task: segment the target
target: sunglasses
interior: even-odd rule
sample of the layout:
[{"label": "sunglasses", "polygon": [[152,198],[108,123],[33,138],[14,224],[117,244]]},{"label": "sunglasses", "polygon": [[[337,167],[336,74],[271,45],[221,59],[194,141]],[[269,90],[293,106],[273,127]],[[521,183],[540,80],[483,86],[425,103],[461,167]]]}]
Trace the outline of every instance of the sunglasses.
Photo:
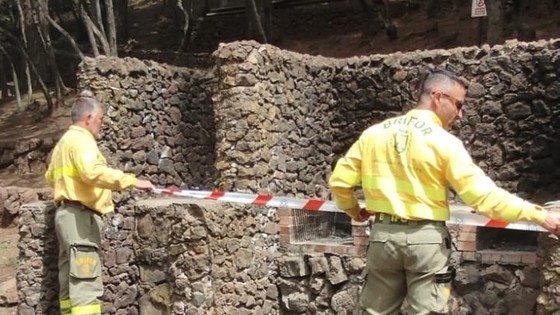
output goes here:
[{"label": "sunglasses", "polygon": [[[445,93],[440,91],[441,95],[445,96],[446,97],[452,101],[454,105],[460,113],[464,104],[464,101],[461,101]],[[433,93],[435,93],[434,91]]]}]

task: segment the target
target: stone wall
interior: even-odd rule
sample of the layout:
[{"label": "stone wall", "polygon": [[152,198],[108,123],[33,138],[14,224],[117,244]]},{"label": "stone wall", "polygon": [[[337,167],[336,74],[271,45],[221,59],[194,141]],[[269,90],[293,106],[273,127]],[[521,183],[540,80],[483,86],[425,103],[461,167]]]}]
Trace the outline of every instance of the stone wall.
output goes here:
[{"label": "stone wall", "polygon": [[53,197],[51,189],[41,188],[31,188],[13,187],[9,186],[7,187],[0,187],[0,226],[5,227],[14,224],[14,219],[16,219],[19,212],[20,207],[25,204],[32,203],[38,201],[45,201],[52,200]]},{"label": "stone wall", "polygon": [[559,41],[529,43],[508,42],[505,46],[488,46],[358,57],[347,59],[333,59],[297,54],[254,42],[239,42],[223,45],[214,53],[215,71],[185,69],[134,59],[99,58],[86,60],[80,67],[80,88],[90,88],[108,107],[108,123],[101,145],[115,165],[148,177],[160,185],[216,187],[240,191],[264,191],[277,194],[327,198],[329,194],[326,183],[332,165],[366,127],[385,118],[404,112],[414,104],[415,89],[426,66],[432,64],[455,71],[472,82],[468,88],[466,115],[453,130],[464,142],[476,161],[500,186],[528,198],[539,201],[551,200],[559,190],[560,139],[558,101],[560,95],[556,69]]},{"label": "stone wall", "polygon": [[[278,238],[277,234],[278,226],[275,211],[266,209],[188,200],[153,199],[140,202],[133,207],[120,207],[119,212],[107,222],[102,248],[104,261],[103,274],[105,289],[103,300],[105,314],[142,314],[146,315],[171,314],[278,314],[278,293],[275,285],[278,273],[276,262]],[[55,314],[58,307],[57,288],[57,244],[54,232],[54,207],[49,203],[36,203],[23,206],[20,213],[20,262],[18,267],[19,315],[41,314]]]},{"label": "stone wall", "polygon": [[[333,163],[368,125],[407,110],[414,102],[414,90],[426,65],[431,64],[455,71],[474,83],[469,86],[465,118],[452,131],[462,138],[475,159],[500,186],[536,201],[552,200],[559,191],[560,137],[557,101],[560,97],[560,84],[557,79],[560,41],[528,43],[509,42],[505,46],[460,48],[448,51],[427,51],[335,59],[296,54],[253,42],[240,42],[223,45],[214,53],[215,72],[196,71],[132,59],[99,58],[85,60],[79,75],[80,86],[90,88],[108,107],[108,124],[101,144],[112,164],[146,177],[163,186],[217,187],[227,190],[268,192],[273,194],[328,198],[329,192],[326,183]],[[147,302],[145,309],[169,309],[178,314],[193,306],[193,313],[234,311],[227,308],[243,307],[242,313],[256,312],[259,306],[264,313],[295,312],[341,313],[345,304],[350,315],[357,292],[360,261],[344,255],[324,254],[317,256],[287,254],[276,251],[262,259],[271,265],[270,281],[263,299],[263,286],[239,287],[256,281],[246,272],[248,257],[253,249],[254,238],[243,238],[255,223],[236,221],[218,221],[220,227],[240,227],[237,243],[250,249],[242,251],[228,241],[218,242],[223,235],[213,230],[205,212],[190,207],[180,211],[172,207],[167,210],[151,208],[135,212],[122,210],[123,227],[107,231],[106,263],[107,281],[106,306],[111,314],[134,314]],[[543,265],[554,273],[555,245],[547,245],[540,261],[499,266],[456,259],[462,270],[455,282],[460,296],[453,314],[505,314],[533,310],[537,289],[544,286],[539,302],[539,314],[552,314],[555,310],[555,277],[549,275],[540,283],[534,281],[536,268]],[[36,312],[43,293],[27,275],[33,272],[45,272],[39,237],[49,237],[41,231],[46,223],[23,221],[22,233],[27,242],[22,248],[21,297],[23,307]],[[277,234],[258,230],[270,250],[278,244],[265,241]],[[41,210],[32,210],[31,219],[41,221]],[[258,219],[241,210],[249,221]],[[156,297],[166,296],[167,291],[170,303]],[[207,292],[212,292],[213,300],[205,299]],[[315,263],[326,268],[319,272]],[[280,256],[273,264],[269,258]]]},{"label": "stone wall", "polygon": [[215,154],[214,139],[215,130],[211,96],[214,79],[210,71],[181,68],[130,58],[121,59],[100,57],[96,59],[87,58],[80,65],[78,76],[80,89],[91,89],[97,98],[106,105],[106,114],[108,122],[103,130],[103,140],[99,146],[105,152],[110,164],[141,176],[149,177],[154,183],[164,186],[203,187],[213,187]]},{"label": "stone wall", "polygon": [[418,51],[404,54],[376,55],[343,59],[331,59],[297,54],[253,42],[234,43],[222,46],[215,52],[218,82],[214,105],[216,118],[217,173],[224,188],[250,191],[266,191],[277,194],[327,197],[326,181],[336,157],[344,152],[366,126],[407,110],[414,104],[415,90],[427,65],[432,64],[456,72],[472,82],[468,89],[465,117],[453,130],[463,141],[475,160],[500,186],[530,199],[540,201],[552,199],[559,190],[560,141],[559,114],[560,84],[556,77],[560,40],[547,42],[526,43],[508,42],[505,46],[457,48],[452,50]]},{"label": "stone wall", "polygon": [[[357,314],[357,303],[365,265],[363,254],[337,254],[332,251],[314,253],[301,245],[291,245],[287,251],[279,239],[282,217],[276,210],[259,207],[248,207],[182,199],[152,199],[137,202],[135,206],[121,206],[115,216],[107,218],[102,248],[104,261],[103,276],[105,287],[103,302],[104,314]],[[454,255],[455,262],[459,265],[450,307],[452,315],[481,314],[496,314],[521,315],[532,314],[542,282],[535,264],[498,264],[483,265],[460,261]],[[57,309],[57,244],[54,235],[54,208],[51,203],[24,204],[20,213],[20,261],[18,269],[19,315],[54,314]]]},{"label": "stone wall", "polygon": [[[302,254],[298,256],[284,256],[279,260],[280,278],[277,283],[281,298],[279,302],[283,309],[291,314],[360,314],[357,310],[360,287],[363,281],[363,270],[365,266],[365,259],[361,257],[342,256],[333,254]],[[450,314],[455,315],[480,314],[496,314],[519,315],[534,314],[536,299],[542,284],[539,279],[539,270],[534,266],[496,265],[481,265],[468,263],[460,266],[453,285],[452,297],[449,303]]]},{"label": "stone wall", "polygon": [[58,306],[58,269],[57,265],[58,257],[57,241],[54,229],[54,218],[55,208],[52,203],[39,202],[23,205],[19,210],[18,224],[20,237],[18,247],[20,251],[18,259],[17,278],[17,288],[19,298],[18,309],[18,315],[43,315],[60,313]]},{"label": "stone wall", "polygon": [[48,153],[53,149],[57,139],[55,138],[48,137],[46,138],[34,138],[22,140],[8,140],[0,142],[0,169],[5,169],[10,172],[14,172],[18,174],[36,174],[46,170],[46,162]]}]

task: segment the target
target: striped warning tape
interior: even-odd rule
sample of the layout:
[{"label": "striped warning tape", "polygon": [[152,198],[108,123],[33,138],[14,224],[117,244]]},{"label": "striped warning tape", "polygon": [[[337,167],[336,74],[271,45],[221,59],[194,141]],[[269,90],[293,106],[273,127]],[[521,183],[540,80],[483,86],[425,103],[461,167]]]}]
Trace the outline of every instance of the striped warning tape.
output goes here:
[{"label": "striped warning tape", "polygon": [[[342,212],[336,205],[335,201],[327,201],[313,198],[309,199],[303,199],[291,197],[279,197],[270,195],[237,193],[233,192],[188,190],[168,189],[155,188],[152,192],[164,195],[180,196],[198,199],[205,199],[226,202],[247,204],[270,207],[301,209],[309,211]],[[517,230],[536,231],[547,231],[539,225],[534,223],[521,221],[513,223],[509,223],[488,218],[477,214],[469,206],[452,204],[450,207],[450,219],[446,222],[450,224],[467,225]]]}]

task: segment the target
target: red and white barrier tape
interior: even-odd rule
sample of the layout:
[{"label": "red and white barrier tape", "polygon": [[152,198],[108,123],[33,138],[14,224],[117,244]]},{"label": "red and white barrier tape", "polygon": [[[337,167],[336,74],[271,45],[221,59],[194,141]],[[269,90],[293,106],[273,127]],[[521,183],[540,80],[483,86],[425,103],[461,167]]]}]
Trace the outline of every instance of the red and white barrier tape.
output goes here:
[{"label": "red and white barrier tape", "polygon": [[[154,188],[152,192],[160,194],[193,198],[213,200],[224,202],[239,203],[270,207],[301,209],[311,211],[339,212],[344,213],[336,205],[334,201],[327,201],[319,199],[303,199],[291,197],[279,197],[268,195],[215,191],[182,190]],[[491,219],[477,214],[473,212],[472,208],[464,205],[450,205],[450,219],[446,222],[450,224],[466,225],[532,231],[547,231],[539,225],[531,222],[521,222],[509,223]]]}]

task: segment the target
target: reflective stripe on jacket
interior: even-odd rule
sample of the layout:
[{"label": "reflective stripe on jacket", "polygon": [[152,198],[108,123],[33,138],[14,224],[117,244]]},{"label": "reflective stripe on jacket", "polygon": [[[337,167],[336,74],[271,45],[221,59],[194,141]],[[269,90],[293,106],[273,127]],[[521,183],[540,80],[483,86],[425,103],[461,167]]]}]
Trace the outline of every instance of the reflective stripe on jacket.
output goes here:
[{"label": "reflective stripe on jacket", "polygon": [[367,209],[371,211],[379,211],[409,219],[427,219],[444,221],[449,219],[448,186],[452,187],[466,203],[485,216],[510,222],[520,220],[532,221],[540,224],[544,222],[546,215],[542,208],[513,195],[500,188],[476,166],[460,140],[442,128],[441,120],[431,111],[415,109],[404,115],[388,119],[367,129],[338,162],[329,181],[330,186],[338,206],[352,216],[356,216],[360,210],[352,188],[361,184],[365,196]]},{"label": "reflective stripe on jacket", "polygon": [[134,175],[126,174],[119,170],[109,168],[105,159],[99,150],[95,139],[89,131],[78,126],[72,125],[61,138],[54,149],[45,177],[50,186],[54,188],[54,196],[55,202],[65,199],[78,201],[90,208],[102,214],[110,212],[114,210],[111,191],[127,188],[135,185],[137,181]]}]

